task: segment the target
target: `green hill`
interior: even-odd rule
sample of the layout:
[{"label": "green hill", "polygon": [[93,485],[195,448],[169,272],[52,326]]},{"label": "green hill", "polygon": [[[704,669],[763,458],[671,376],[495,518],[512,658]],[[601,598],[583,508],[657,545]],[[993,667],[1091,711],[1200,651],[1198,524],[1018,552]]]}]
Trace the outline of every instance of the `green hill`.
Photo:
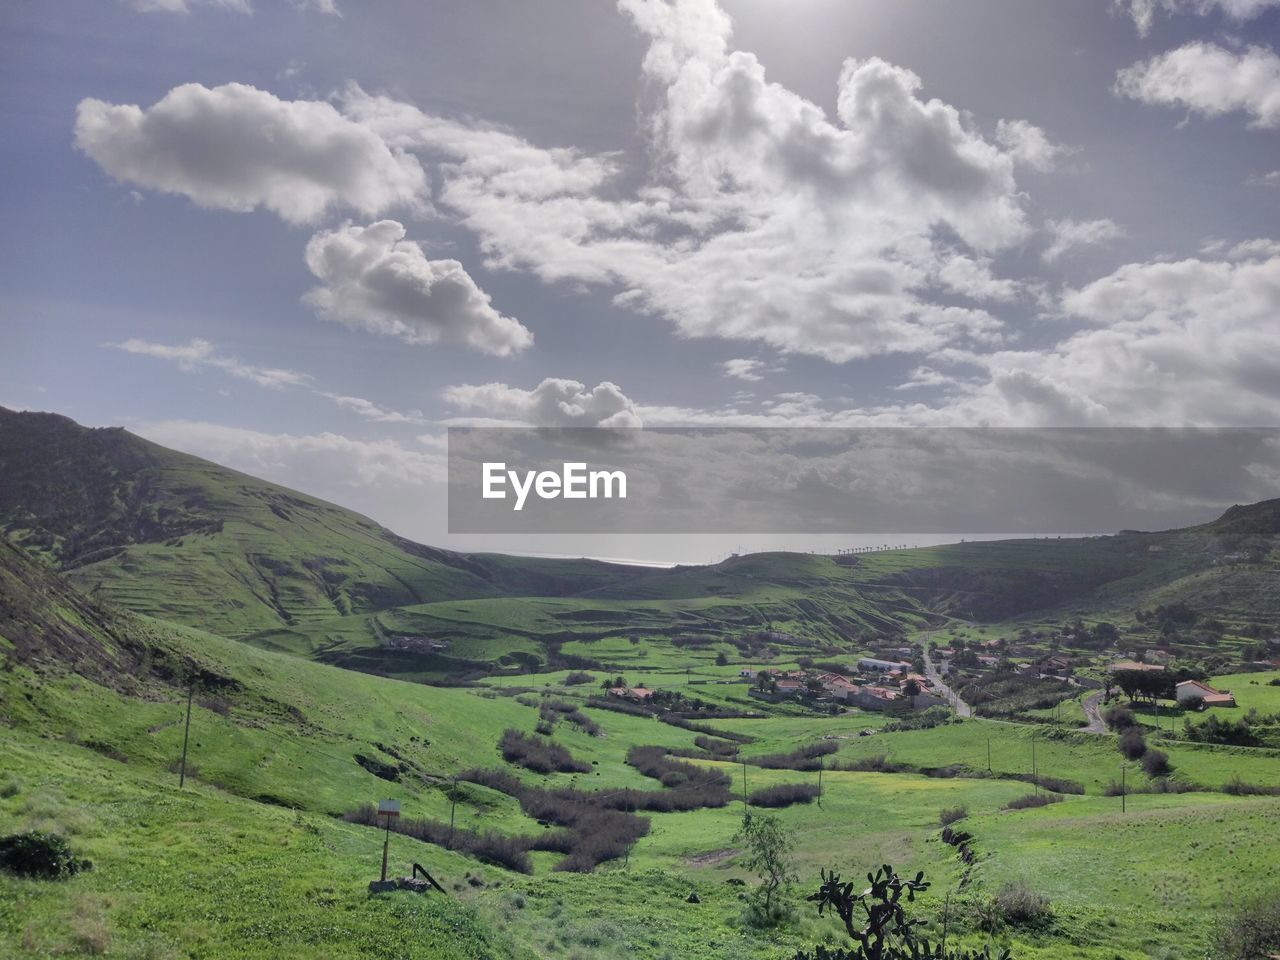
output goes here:
[{"label": "green hill", "polygon": [[1275,550],[1280,501],[1231,508],[1216,521],[1183,530],[1121,533],[1113,536],[976,542],[833,557],[780,553],[735,557],[716,565],[655,570],[583,560],[550,560],[452,552],[416,544],[349,510],[154,444],[119,429],[86,429],[59,415],[0,412],[0,529],[26,550],[37,552],[92,596],[136,612],[342,666],[426,681],[591,664],[598,659],[581,645],[630,637],[657,644],[703,639],[739,641],[753,634],[774,634],[797,655],[820,648],[852,649],[871,640],[967,622],[1016,626],[1075,618],[1131,621],[1136,610],[1183,602],[1232,633],[1258,635],[1280,623],[1280,593],[1272,588],[1280,563]]},{"label": "green hill", "polygon": [[556,595],[636,574],[633,569],[588,561],[516,561],[501,557],[470,557],[411,543],[352,511],[148,442],[121,429],[88,429],[58,415],[0,410],[0,530],[28,550],[39,551],[85,590],[131,609],[230,636],[351,614],[440,600],[515,594]]},{"label": "green hill", "polygon": [[[423,862],[444,884],[448,895],[368,897],[364,886],[378,871],[382,834],[336,816],[383,796],[401,800],[408,815],[500,838],[538,837],[550,829],[504,792],[451,778],[471,767],[497,768],[528,786],[616,793],[658,786],[625,760],[637,745],[677,750],[709,769],[738,770],[696,750],[697,731],[591,705],[601,672],[573,685],[548,657],[625,661],[627,676],[726,706],[744,703],[736,672],[755,655],[728,642],[764,632],[786,657],[912,624],[953,623],[979,603],[1036,611],[1096,610],[1205,583],[1199,596],[1220,604],[1224,583],[1246,615],[1254,616],[1271,555],[1257,556],[1257,524],[1235,512],[1225,533],[1219,526],[1084,540],[1010,541],[836,558],[766,553],[711,566],[659,571],[428,552],[340,509],[110,431],[73,431],[69,440],[106,448],[87,475],[115,485],[111,498],[91,496],[83,479],[39,498],[36,468],[11,456],[4,491],[10,539],[0,537],[0,835],[34,828],[60,831],[95,869],[61,884],[0,875],[0,954],[26,958],[72,955],[352,958],[705,958],[709,960],[773,960],[828,937],[832,927],[807,911],[785,929],[759,934],[743,923],[738,881],[753,882],[736,839],[741,805],[646,814],[647,832],[623,858],[601,863],[590,876],[557,871],[563,852],[534,849],[530,875],[408,836],[392,838],[392,870]],[[746,737],[747,760],[832,738],[822,801],[778,811],[793,836],[801,889],[812,889],[822,867],[858,874],[884,859],[928,874],[937,888],[918,909],[936,937],[948,892],[949,928],[959,944],[989,939],[979,924],[993,897],[1012,883],[1051,898],[1054,919],[1042,929],[1003,928],[997,936],[1021,960],[1067,956],[1103,960],[1199,955],[1228,895],[1267,895],[1269,850],[1249,840],[1280,828],[1280,798],[1230,796],[1223,787],[1235,778],[1264,791],[1280,786],[1276,751],[1161,740],[1187,793],[1135,793],[1124,813],[1108,793],[1121,759],[1112,737],[988,719],[892,732],[876,714],[828,715],[786,707],[709,721],[720,734]],[[174,610],[199,624],[201,604],[254,554],[280,557],[324,537],[326,555],[345,558],[344,596],[379,577],[373,557],[397,561],[421,583],[447,581],[477,594],[395,604],[343,615],[298,586],[327,615],[286,623],[250,590],[236,625],[271,623],[242,641],[149,615]],[[555,703],[578,709],[596,730],[559,720],[549,736],[581,764],[578,773],[535,773],[503,758],[498,742],[507,728],[532,733]],[[434,657],[467,658],[519,672],[449,689],[342,670],[331,663],[432,680]],[[1038,810],[1012,812],[1034,753],[1040,775],[1076,781],[1085,792]],[[938,810],[964,806],[978,859],[967,865],[938,836]],[[751,767],[751,790],[810,781],[813,773]],[[194,691],[187,785],[176,786],[188,690]],[[441,655],[414,650],[411,640],[436,637],[452,645]],[[86,553],[74,543],[127,541]],[[501,596],[537,587],[549,595]],[[1130,786],[1149,785],[1135,767]]]}]

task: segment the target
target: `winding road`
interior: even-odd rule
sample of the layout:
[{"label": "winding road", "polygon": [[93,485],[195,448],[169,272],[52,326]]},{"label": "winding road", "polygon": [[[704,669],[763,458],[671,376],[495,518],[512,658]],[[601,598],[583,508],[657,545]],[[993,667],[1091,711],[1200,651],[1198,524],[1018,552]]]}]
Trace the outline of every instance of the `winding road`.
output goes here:
[{"label": "winding road", "polygon": [[925,674],[931,685],[945,696],[953,704],[957,716],[967,718],[972,716],[972,710],[958,695],[953,693],[944,681],[941,675],[933,663],[926,645],[923,650],[923,657],[925,668]]},{"label": "winding road", "polygon": [[1082,701],[1082,706],[1088,720],[1088,725],[1079,729],[1082,732],[1101,734],[1106,733],[1107,729],[1101,714],[1100,704],[1104,691],[1098,691],[1091,694]]}]

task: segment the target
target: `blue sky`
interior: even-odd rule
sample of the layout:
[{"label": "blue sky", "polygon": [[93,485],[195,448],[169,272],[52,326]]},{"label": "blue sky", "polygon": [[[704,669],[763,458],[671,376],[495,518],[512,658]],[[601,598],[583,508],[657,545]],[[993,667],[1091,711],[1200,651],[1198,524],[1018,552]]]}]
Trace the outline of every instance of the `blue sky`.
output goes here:
[{"label": "blue sky", "polygon": [[[416,539],[470,546],[442,528],[442,429],[451,423],[662,425],[1275,425],[1280,396],[1280,237],[1280,3],[1275,0],[720,0],[472,0],[466,4],[264,0],[87,1],[7,4],[0,22],[0,147],[8,188],[0,198],[0,405],[61,411],[89,425],[124,424],[142,435],[351,505]],[[575,551],[580,543],[541,544],[543,552]]]}]

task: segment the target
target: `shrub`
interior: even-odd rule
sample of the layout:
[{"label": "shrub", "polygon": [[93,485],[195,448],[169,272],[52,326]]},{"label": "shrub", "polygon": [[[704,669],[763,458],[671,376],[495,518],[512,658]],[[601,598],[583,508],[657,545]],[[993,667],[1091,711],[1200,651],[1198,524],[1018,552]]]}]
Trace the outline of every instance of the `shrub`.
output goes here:
[{"label": "shrub", "polygon": [[[525,874],[532,874],[532,863],[528,855],[529,849],[567,849],[569,845],[562,832],[530,837],[450,828],[449,824],[424,818],[405,818],[392,821],[391,829],[395,832],[472,856],[480,860]],[[384,827],[373,804],[365,804],[343,815],[345,821],[376,827]]]},{"label": "shrub", "polygon": [[1214,956],[1220,960],[1251,960],[1267,956],[1280,950],[1280,891],[1274,890],[1268,895],[1263,895],[1232,906],[1220,920],[1213,936]]},{"label": "shrub", "polygon": [[564,682],[567,686],[588,684],[595,682],[595,677],[591,674],[581,671],[575,671],[568,674],[565,678]]},{"label": "shrub", "polygon": [[29,831],[0,838],[0,868],[15,875],[40,879],[57,880],[66,879],[92,866],[89,861],[76,858],[67,840],[59,834],[39,831]]},{"label": "shrub", "polygon": [[1147,746],[1144,733],[1139,727],[1133,726],[1125,729],[1118,742],[1118,748],[1123,755],[1131,761],[1141,759],[1147,751]]},{"label": "shrub", "polygon": [[747,758],[746,763],[768,769],[786,769],[798,771],[816,771],[822,763],[820,758],[838,752],[838,744],[831,741],[820,741],[797,749],[789,753],[770,754]]},{"label": "shrub", "polygon": [[1010,926],[1026,928],[1044,926],[1052,919],[1051,905],[1048,898],[1031,890],[1023,885],[1007,885],[995,896],[995,904],[1001,918]]},{"label": "shrub", "polygon": [[1223,786],[1223,792],[1234,795],[1241,796],[1266,795],[1280,796],[1280,786],[1253,784],[1245,782],[1237,774],[1232,780]]},{"label": "shrub", "polygon": [[946,827],[961,820],[966,818],[968,814],[967,807],[962,806],[951,808],[945,808],[939,812],[939,822],[941,827]]},{"label": "shrub", "polygon": [[735,756],[740,750],[739,744],[733,741],[720,739],[699,734],[694,740],[695,745],[707,752],[719,757],[728,757]]},{"label": "shrub", "polygon": [[1059,793],[1079,795],[1084,795],[1086,791],[1084,785],[1078,782],[1067,779],[1047,776],[1042,775],[1031,780],[1044,789]]},{"label": "shrub", "polygon": [[1142,766],[1148,777],[1157,778],[1167,777],[1172,773],[1174,768],[1166,753],[1157,749],[1151,749],[1146,751],[1142,759]]},{"label": "shrub", "polygon": [[754,791],[748,798],[749,804],[756,807],[778,808],[798,803],[809,803],[819,795],[819,790],[816,784],[779,784]]},{"label": "shrub", "polygon": [[1137,725],[1137,720],[1132,710],[1122,705],[1117,705],[1108,709],[1103,716],[1106,725],[1113,730],[1124,730]]},{"label": "shrub", "polygon": [[1061,802],[1063,798],[1059,795],[1047,792],[1038,794],[1032,793],[1013,800],[1006,804],[1005,809],[1012,810],[1043,807],[1053,803]]},{"label": "shrub", "polygon": [[858,772],[883,772],[887,773],[902,772],[909,769],[906,765],[888,761],[886,755],[880,754],[857,759],[843,765],[840,769]]},{"label": "shrub", "polygon": [[501,737],[498,745],[504,759],[535,772],[545,774],[553,772],[580,773],[591,771],[590,764],[575,759],[564,746],[537,736],[527,736],[514,729],[507,729]]}]

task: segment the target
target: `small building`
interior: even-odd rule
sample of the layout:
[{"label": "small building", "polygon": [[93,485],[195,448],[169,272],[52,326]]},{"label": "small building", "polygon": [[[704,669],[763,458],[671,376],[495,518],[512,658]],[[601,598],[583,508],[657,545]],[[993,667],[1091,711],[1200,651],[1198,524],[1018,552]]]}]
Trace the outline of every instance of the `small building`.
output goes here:
[{"label": "small building", "polygon": [[837,700],[847,700],[851,693],[858,689],[857,684],[842,675],[829,673],[821,675],[817,678],[825,693]]},{"label": "small building", "polygon": [[898,661],[892,661],[868,657],[858,660],[858,666],[861,670],[880,673],[890,673],[894,671],[910,671],[912,667],[910,663]]},{"label": "small building", "polygon": [[739,671],[739,677],[744,679],[755,680],[758,671],[752,668],[744,668]]},{"label": "small building", "polygon": [[1232,707],[1237,706],[1234,697],[1229,693],[1220,692],[1206,684],[1195,680],[1187,680],[1176,684],[1176,699],[1180,705],[1199,699],[1205,707]]},{"label": "small building", "polygon": [[846,698],[847,702],[866,710],[879,711],[891,710],[904,705],[899,691],[883,687],[869,686],[856,687]]},{"label": "small building", "polygon": [[630,688],[626,687],[613,687],[608,690],[608,695],[637,702],[642,702],[650,700],[653,696],[653,691],[649,689],[641,687]]},{"label": "small building", "polygon": [[1112,672],[1129,671],[1165,671],[1164,665],[1142,663],[1134,661],[1122,661],[1110,665],[1107,669]]},{"label": "small building", "polygon": [[1053,655],[1040,662],[1040,671],[1045,674],[1064,676],[1071,674],[1073,670],[1073,663],[1069,658],[1059,655]]}]

